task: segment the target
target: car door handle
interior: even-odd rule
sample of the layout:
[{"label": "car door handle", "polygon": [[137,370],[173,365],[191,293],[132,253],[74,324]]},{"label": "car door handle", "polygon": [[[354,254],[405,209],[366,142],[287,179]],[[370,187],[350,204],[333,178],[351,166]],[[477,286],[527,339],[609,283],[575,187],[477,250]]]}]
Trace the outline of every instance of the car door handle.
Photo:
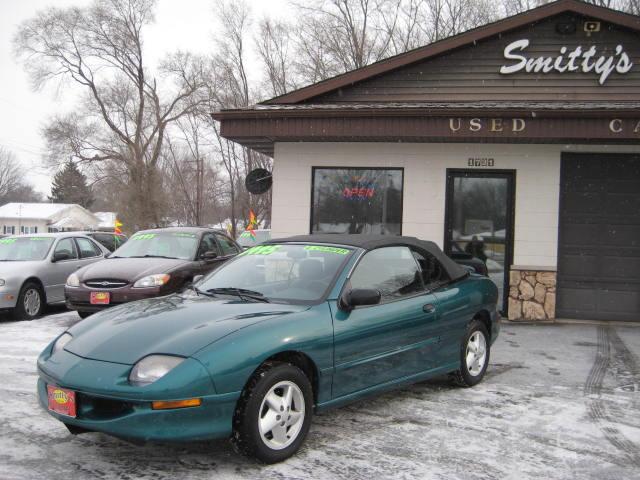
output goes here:
[{"label": "car door handle", "polygon": [[435,305],[431,304],[425,304],[423,307],[423,311],[426,313],[431,313],[435,312],[436,308]]}]

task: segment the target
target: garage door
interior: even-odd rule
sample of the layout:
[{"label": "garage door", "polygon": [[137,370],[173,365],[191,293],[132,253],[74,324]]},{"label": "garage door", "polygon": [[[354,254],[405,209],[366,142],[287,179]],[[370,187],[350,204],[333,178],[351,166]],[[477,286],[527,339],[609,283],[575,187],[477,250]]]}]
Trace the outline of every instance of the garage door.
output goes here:
[{"label": "garage door", "polygon": [[640,155],[596,154],[567,154],[562,156],[557,299],[556,316],[560,318],[630,321],[640,322]]}]

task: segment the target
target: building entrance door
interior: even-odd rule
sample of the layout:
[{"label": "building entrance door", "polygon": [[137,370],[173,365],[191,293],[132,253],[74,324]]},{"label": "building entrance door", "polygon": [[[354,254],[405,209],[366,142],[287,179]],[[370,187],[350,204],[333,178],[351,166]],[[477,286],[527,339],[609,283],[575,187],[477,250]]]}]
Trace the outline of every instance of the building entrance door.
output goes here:
[{"label": "building entrance door", "polygon": [[445,241],[445,252],[455,258],[468,257],[477,259],[485,263],[490,277],[498,287],[499,293],[498,305],[505,313],[508,294],[508,275],[513,255],[513,224],[515,196],[515,171],[447,170],[447,179]]}]

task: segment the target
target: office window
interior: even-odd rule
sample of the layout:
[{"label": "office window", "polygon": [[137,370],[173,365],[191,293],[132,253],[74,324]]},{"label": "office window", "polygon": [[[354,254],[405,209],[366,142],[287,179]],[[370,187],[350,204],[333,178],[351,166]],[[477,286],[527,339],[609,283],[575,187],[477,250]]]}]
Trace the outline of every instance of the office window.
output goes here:
[{"label": "office window", "polygon": [[311,233],[389,234],[396,235],[401,234],[402,220],[403,185],[403,169],[361,168],[313,168],[312,191]]}]

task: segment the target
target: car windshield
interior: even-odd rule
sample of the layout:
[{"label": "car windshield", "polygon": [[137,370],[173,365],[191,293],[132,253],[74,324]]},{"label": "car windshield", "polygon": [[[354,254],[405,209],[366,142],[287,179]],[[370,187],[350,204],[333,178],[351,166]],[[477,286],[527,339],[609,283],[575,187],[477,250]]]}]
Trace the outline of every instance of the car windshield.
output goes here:
[{"label": "car windshield", "polygon": [[255,246],[263,242],[267,241],[271,239],[270,231],[254,231],[253,234],[249,231],[244,231],[238,236],[237,242],[240,246],[245,247],[250,247]]},{"label": "car windshield", "polygon": [[255,295],[261,295],[270,301],[303,304],[316,302],[322,299],[333,280],[353,251],[349,248],[309,244],[269,244],[250,248],[202,280],[196,286],[199,291],[206,293],[220,293],[220,289],[242,289],[246,292],[250,291]]},{"label": "car windshield", "polygon": [[162,257],[189,260],[194,258],[198,242],[198,237],[196,233],[178,232],[140,232],[135,234],[123,245],[114,251],[110,258],[129,258],[152,257]]},{"label": "car windshield", "polygon": [[0,261],[35,261],[45,259],[54,240],[52,237],[23,236],[19,237],[11,237],[0,239]]}]

